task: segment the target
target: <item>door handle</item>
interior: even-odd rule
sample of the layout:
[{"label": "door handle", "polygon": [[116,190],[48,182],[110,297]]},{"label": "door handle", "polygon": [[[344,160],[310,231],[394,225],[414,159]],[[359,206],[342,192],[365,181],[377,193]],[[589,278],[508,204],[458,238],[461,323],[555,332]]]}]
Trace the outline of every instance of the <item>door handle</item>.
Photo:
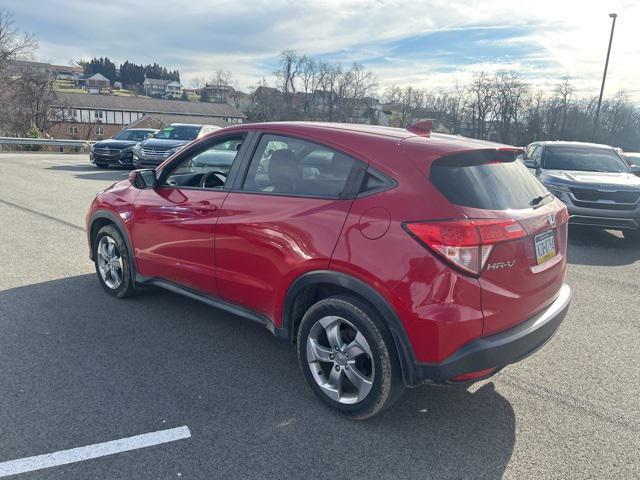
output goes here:
[{"label": "door handle", "polygon": [[201,213],[209,213],[217,211],[218,207],[217,206],[206,201],[201,201],[203,202],[198,202],[194,204],[193,203],[193,208],[196,212]]}]

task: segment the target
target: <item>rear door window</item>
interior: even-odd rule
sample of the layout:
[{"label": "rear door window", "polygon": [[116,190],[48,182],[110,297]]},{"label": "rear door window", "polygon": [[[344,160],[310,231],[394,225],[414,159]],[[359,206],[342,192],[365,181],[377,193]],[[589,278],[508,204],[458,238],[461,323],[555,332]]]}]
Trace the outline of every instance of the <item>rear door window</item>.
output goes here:
[{"label": "rear door window", "polygon": [[437,160],[432,164],[430,172],[430,181],[452,204],[480,209],[499,210],[530,208],[532,199],[547,193],[546,189],[532,173],[521,163],[510,157],[499,158],[491,157],[495,152],[476,152],[468,154],[459,154]]},{"label": "rear door window", "polygon": [[340,198],[345,191],[350,177],[357,161],[348,155],[325,146],[297,138],[266,134],[260,140],[251,162],[242,188],[246,191],[286,195],[295,195],[317,197]]}]

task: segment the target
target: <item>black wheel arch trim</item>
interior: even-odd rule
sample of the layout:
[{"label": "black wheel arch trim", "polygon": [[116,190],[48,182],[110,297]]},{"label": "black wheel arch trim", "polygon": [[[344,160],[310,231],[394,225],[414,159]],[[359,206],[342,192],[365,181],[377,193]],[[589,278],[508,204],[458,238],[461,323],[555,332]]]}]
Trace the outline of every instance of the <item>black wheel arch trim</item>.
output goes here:
[{"label": "black wheel arch trim", "polygon": [[410,386],[418,384],[415,368],[416,363],[412,348],[403,325],[394,310],[384,297],[371,286],[363,281],[345,273],[329,270],[318,270],[303,274],[296,279],[289,288],[283,305],[282,324],[279,335],[288,339],[293,343],[295,330],[291,313],[294,302],[297,296],[305,287],[322,284],[335,285],[352,291],[363,298],[374,307],[389,330],[397,352],[401,367],[405,384]]},{"label": "black wheel arch trim", "polygon": [[129,254],[130,266],[132,273],[132,278],[135,279],[137,270],[135,264],[134,253],[130,239],[126,229],[121,219],[117,215],[110,211],[106,210],[98,210],[92,214],[91,219],[87,233],[89,243],[90,255],[90,259],[94,261],[94,248],[91,236],[91,232],[96,221],[102,219],[107,219],[114,225],[122,236],[126,244]]}]

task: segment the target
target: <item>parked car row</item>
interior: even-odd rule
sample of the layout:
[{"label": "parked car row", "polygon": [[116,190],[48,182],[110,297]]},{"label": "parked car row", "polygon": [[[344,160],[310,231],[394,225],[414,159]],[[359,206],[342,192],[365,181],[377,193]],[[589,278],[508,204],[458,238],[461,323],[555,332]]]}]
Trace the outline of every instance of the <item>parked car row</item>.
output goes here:
[{"label": "parked car row", "polygon": [[157,166],[188,143],[221,128],[216,126],[207,125],[174,123],[160,130],[152,129],[141,129],[135,128],[123,130],[111,139],[101,141],[94,144],[90,152],[90,161],[100,168],[106,168],[110,166],[125,166],[135,168]]},{"label": "parked car row", "polygon": [[110,166],[133,166],[133,149],[139,143],[154,135],[158,131],[154,129],[141,129],[134,128],[123,130],[110,139],[100,141],[92,145],[90,152],[90,162],[101,168],[106,168]]}]

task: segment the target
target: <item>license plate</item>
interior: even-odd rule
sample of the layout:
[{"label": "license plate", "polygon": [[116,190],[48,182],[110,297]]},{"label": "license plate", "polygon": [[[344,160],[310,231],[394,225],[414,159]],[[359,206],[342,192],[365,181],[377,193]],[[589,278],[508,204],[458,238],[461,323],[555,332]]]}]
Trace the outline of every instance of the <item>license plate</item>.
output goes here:
[{"label": "license plate", "polygon": [[551,230],[538,235],[534,239],[535,244],[537,263],[540,264],[552,258],[556,255],[556,251],[555,242],[554,232]]}]

